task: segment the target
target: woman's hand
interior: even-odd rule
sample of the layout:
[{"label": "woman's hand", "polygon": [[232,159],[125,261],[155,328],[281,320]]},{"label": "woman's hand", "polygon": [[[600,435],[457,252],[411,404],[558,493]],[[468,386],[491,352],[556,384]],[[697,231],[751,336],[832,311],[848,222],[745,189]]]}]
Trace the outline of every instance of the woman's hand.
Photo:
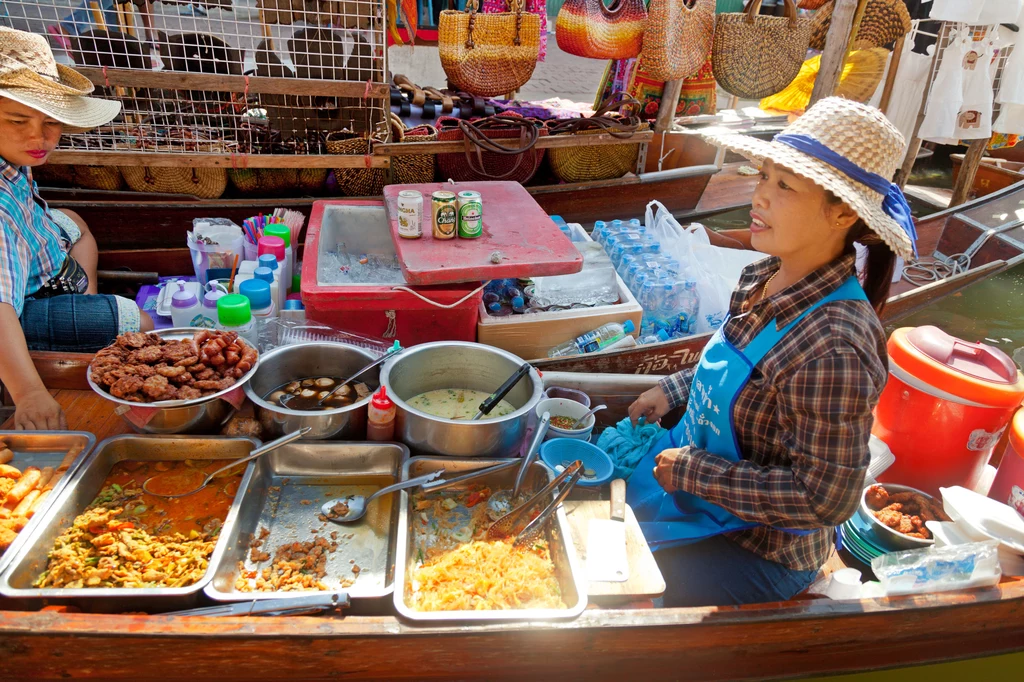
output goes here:
[{"label": "woman's hand", "polygon": [[654,468],[654,476],[656,480],[667,493],[671,493],[675,492],[679,489],[673,485],[673,470],[676,462],[680,460],[686,456],[686,448],[682,449],[672,449],[664,450],[656,456],[656,465]]},{"label": "woman's hand", "polygon": [[16,402],[16,408],[14,418],[14,429],[19,430],[67,430],[66,418],[60,405],[46,390],[42,389],[23,396]]},{"label": "woman's hand", "polygon": [[671,409],[666,395],[660,386],[656,386],[642,393],[631,405],[628,411],[631,422],[635,426],[642,415],[648,423],[655,423]]}]

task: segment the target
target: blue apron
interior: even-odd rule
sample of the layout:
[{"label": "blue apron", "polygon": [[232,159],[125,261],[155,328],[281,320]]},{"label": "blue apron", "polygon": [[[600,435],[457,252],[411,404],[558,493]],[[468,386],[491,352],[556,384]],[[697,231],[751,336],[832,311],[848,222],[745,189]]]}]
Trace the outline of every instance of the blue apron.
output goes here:
[{"label": "blue apron", "polygon": [[[743,459],[733,420],[734,406],[739,393],[748,382],[754,367],[797,323],[814,310],[832,301],[868,299],[855,278],[851,277],[836,290],[813,305],[787,326],[777,330],[776,320],[771,321],[743,350],[739,350],[726,339],[723,333],[724,325],[714,334],[704,350],[693,378],[686,412],[682,420],[654,444],[628,481],[627,498],[653,550],[684,545],[724,533],[757,527],[761,524],[740,519],[720,506],[684,491],[667,494],[653,475],[656,457],[661,451],[690,445],[731,461]],[[804,535],[811,531],[786,531]]]}]

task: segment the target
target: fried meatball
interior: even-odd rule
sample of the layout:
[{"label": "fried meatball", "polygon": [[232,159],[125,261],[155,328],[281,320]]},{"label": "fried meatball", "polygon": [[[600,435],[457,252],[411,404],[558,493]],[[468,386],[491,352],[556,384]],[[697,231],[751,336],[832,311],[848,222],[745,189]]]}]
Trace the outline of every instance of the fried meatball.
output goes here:
[{"label": "fried meatball", "polygon": [[883,486],[875,484],[869,487],[865,494],[865,500],[869,508],[873,510],[879,510],[884,508],[888,505],[889,495]]},{"label": "fried meatball", "polygon": [[133,375],[128,375],[120,378],[111,385],[110,391],[115,397],[127,399],[131,395],[142,389],[144,382],[143,378]]}]

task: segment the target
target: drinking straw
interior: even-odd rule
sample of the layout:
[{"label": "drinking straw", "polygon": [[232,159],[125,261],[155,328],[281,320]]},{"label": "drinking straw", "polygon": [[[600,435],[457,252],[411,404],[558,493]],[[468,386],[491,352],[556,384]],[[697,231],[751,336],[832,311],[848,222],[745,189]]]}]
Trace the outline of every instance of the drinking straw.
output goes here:
[{"label": "drinking straw", "polygon": [[228,286],[228,292],[233,294],[233,284],[237,270],[239,258],[238,254],[236,253],[233,259],[233,263],[230,278]]}]

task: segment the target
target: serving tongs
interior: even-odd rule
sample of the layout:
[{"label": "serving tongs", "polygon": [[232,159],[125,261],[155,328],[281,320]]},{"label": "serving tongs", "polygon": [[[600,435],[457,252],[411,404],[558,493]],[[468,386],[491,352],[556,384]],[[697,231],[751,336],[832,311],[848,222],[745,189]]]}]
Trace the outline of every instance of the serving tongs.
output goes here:
[{"label": "serving tongs", "polygon": [[[492,540],[504,539],[515,534],[514,547],[520,548],[530,546],[542,532],[547,522],[581,477],[583,472],[583,462],[576,460],[539,492],[520,506],[494,522],[487,531],[487,539]],[[520,521],[527,517],[543,503],[548,502],[544,509],[521,530],[515,533]],[[551,500],[551,494],[564,483],[564,484]]]},{"label": "serving tongs", "polygon": [[523,363],[498,389],[480,404],[479,410],[472,419],[472,421],[478,420],[487,415],[494,409],[518,383],[523,377],[527,375],[532,368],[529,363]]},{"label": "serving tongs", "polygon": [[341,610],[350,606],[350,598],[346,592],[320,593],[290,598],[266,599],[256,599],[229,604],[170,612],[162,615],[177,616],[200,616],[209,617],[232,616],[281,616],[308,615]]}]

